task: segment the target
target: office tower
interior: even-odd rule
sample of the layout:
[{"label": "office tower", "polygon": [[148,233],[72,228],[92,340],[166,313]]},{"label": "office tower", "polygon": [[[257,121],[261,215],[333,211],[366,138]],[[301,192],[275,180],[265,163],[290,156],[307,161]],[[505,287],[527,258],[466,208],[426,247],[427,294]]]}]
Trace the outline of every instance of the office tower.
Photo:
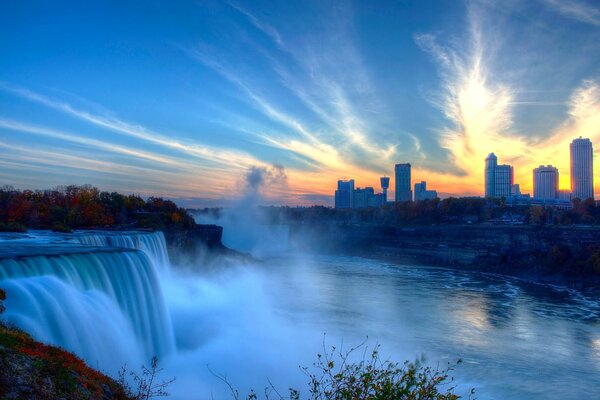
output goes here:
[{"label": "office tower", "polygon": [[354,180],[344,181],[339,179],[338,184],[338,188],[335,192],[335,208],[354,208]]},{"label": "office tower", "polygon": [[570,173],[572,198],[578,198],[582,200],[589,198],[594,198],[593,177],[593,150],[591,140],[580,137],[572,141],[570,145]]},{"label": "office tower", "polygon": [[559,176],[558,169],[550,165],[546,166],[540,166],[533,170],[533,195],[534,199],[549,200],[558,198]]},{"label": "office tower", "polygon": [[497,165],[495,171],[494,177],[495,183],[495,197],[507,197],[511,195],[511,188],[514,183],[514,171],[512,166],[508,165]]},{"label": "office tower", "polygon": [[421,183],[416,183],[414,186],[414,200],[417,201],[431,199],[431,200],[437,198],[437,191],[433,190],[427,190],[426,182],[424,181],[419,182]]},{"label": "office tower", "polygon": [[401,202],[412,201],[411,178],[411,163],[401,163],[395,165],[395,198],[396,202]]},{"label": "office tower", "polygon": [[485,161],[485,169],[484,173],[485,181],[485,197],[507,197],[511,195],[511,188],[514,184],[514,171],[512,166],[503,164],[504,165],[497,165],[497,158],[494,153],[490,153]]},{"label": "office tower", "polygon": [[382,190],[382,202],[384,206],[387,202],[387,190],[388,192],[390,178],[388,177],[381,177],[380,179]]},{"label": "office tower", "polygon": [[497,164],[497,158],[494,153],[490,153],[485,161],[485,197],[495,197],[495,171]]},{"label": "office tower", "polygon": [[373,205],[373,200],[371,199],[375,197],[374,189],[371,187],[364,188],[355,188],[353,195],[353,208],[365,208]]}]

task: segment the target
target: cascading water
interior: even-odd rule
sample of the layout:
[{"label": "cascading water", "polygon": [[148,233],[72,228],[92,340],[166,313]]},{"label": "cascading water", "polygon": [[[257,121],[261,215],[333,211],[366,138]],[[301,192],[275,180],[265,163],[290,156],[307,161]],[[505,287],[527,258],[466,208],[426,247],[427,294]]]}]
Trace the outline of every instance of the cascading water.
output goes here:
[{"label": "cascading water", "polygon": [[142,250],[150,257],[156,267],[163,271],[167,271],[170,265],[164,234],[160,231],[151,233],[125,233],[95,232],[86,233],[76,236],[75,239],[83,244],[98,247],[115,247]]},{"label": "cascading water", "polygon": [[11,279],[2,282],[2,288],[9,293],[8,307],[3,317],[11,323],[30,333],[34,337],[43,342],[62,346],[85,358],[93,366],[100,366],[114,370],[125,364],[136,364],[143,358],[133,326],[112,299],[100,291],[79,291],[54,276],[38,276],[27,278]]},{"label": "cascading water", "polygon": [[160,261],[163,270],[169,266],[163,234],[135,234],[128,238],[126,234],[108,235],[78,236],[77,240],[95,247],[73,244],[70,252],[58,255],[51,251],[45,254],[38,249],[30,254],[25,252],[17,257],[0,258],[0,284],[7,294],[6,306],[8,310],[4,318],[29,332],[38,339],[62,346],[77,353],[93,365],[114,368],[138,354],[146,360],[155,355],[164,356],[175,351],[175,344],[171,321],[163,296],[157,265]]}]

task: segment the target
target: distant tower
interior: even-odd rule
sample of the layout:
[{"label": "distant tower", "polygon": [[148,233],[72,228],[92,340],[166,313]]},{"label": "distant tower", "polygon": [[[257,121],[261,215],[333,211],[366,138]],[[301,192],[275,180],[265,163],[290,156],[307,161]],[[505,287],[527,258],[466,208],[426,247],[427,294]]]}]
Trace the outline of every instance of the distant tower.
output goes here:
[{"label": "distant tower", "polygon": [[337,190],[335,192],[335,208],[354,208],[354,179],[348,181],[338,180]]},{"label": "distant tower", "polygon": [[411,163],[401,163],[395,165],[395,202],[403,202],[412,201],[411,176]]},{"label": "distant tower", "polygon": [[533,198],[544,200],[557,199],[559,191],[558,187],[559,183],[559,174],[558,169],[550,165],[546,166],[540,166],[533,170]]},{"label": "distant tower", "polygon": [[495,186],[494,191],[494,196],[499,198],[503,197],[507,197],[511,195],[511,188],[514,183],[514,168],[510,165],[503,164],[501,165],[497,165],[495,170],[494,179]]},{"label": "distant tower", "polygon": [[494,153],[490,153],[485,161],[485,170],[484,174],[485,180],[485,197],[499,198],[503,197],[507,197],[511,195],[511,188],[514,183],[514,170],[512,166],[504,164],[502,165],[498,165],[498,160]]},{"label": "distant tower", "polygon": [[572,198],[578,198],[582,200],[590,198],[594,198],[593,177],[593,150],[591,141],[580,137],[572,141],[570,145],[570,168],[571,186]]},{"label": "distant tower", "polygon": [[485,161],[485,197],[496,197],[495,188],[495,172],[497,164],[497,158],[494,153],[490,153]]},{"label": "distant tower", "polygon": [[390,178],[385,176],[380,178],[381,185],[382,189],[383,200],[383,204],[384,206],[387,202],[387,193],[389,186]]}]

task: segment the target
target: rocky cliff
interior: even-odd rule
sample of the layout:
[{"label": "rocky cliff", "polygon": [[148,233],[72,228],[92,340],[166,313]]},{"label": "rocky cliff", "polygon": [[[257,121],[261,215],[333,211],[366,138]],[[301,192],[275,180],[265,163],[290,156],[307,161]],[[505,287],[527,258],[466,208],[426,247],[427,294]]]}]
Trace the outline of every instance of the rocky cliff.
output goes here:
[{"label": "rocky cliff", "polygon": [[327,224],[292,227],[293,244],[298,248],[341,254],[347,254],[389,259],[394,261],[460,268],[525,277],[550,282],[576,285],[600,283],[600,229],[593,227],[573,226],[569,227],[477,224],[398,227],[356,223],[358,224]]}]

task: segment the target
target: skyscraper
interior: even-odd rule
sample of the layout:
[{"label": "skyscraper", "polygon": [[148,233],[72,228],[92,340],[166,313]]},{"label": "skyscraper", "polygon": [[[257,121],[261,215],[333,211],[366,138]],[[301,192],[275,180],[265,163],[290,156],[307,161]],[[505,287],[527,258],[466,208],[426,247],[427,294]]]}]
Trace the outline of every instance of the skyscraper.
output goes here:
[{"label": "skyscraper", "polygon": [[484,173],[485,181],[485,197],[506,197],[511,195],[511,188],[514,184],[514,171],[512,166],[504,164],[499,166],[497,163],[497,158],[494,153],[490,153],[485,161],[485,169]]},{"label": "skyscraper", "polygon": [[485,161],[485,197],[495,197],[495,171],[497,164],[497,158],[494,153],[490,153]]},{"label": "skyscraper", "polygon": [[338,188],[335,192],[335,208],[354,208],[354,180],[345,181],[341,180],[338,180]]},{"label": "skyscraper", "polygon": [[401,202],[412,201],[411,178],[411,163],[401,163],[395,165],[395,198],[396,202]]},{"label": "skyscraper", "polygon": [[533,170],[533,197],[536,199],[549,200],[558,198],[559,176],[558,169],[550,165],[546,166],[540,166]]},{"label": "skyscraper", "polygon": [[590,139],[580,137],[572,141],[570,145],[570,168],[571,186],[572,198],[578,198],[582,200],[590,198],[594,198],[593,177],[593,149]]},{"label": "skyscraper", "polygon": [[494,177],[495,191],[495,197],[507,197],[511,195],[511,188],[514,183],[514,171],[512,166],[504,164],[502,165],[497,165],[495,171]]}]

